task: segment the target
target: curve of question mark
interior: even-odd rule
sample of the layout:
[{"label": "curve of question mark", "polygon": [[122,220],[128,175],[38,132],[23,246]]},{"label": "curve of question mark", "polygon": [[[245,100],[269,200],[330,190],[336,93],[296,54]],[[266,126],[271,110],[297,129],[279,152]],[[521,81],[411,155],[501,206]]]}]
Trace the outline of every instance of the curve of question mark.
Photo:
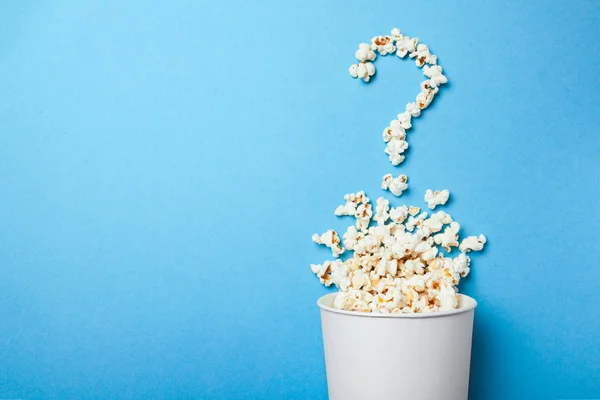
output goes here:
[{"label": "curve of question mark", "polygon": [[[421,83],[421,91],[417,96],[415,102],[408,103],[404,112],[398,114],[397,119],[391,121],[389,126],[383,130],[383,140],[387,143],[385,151],[393,165],[400,165],[405,159],[404,152],[409,148],[406,139],[406,131],[412,127],[412,119],[420,116],[422,111],[429,106],[438,92],[441,85],[447,83],[447,79],[443,74],[443,68],[437,64],[437,57],[430,52],[428,46],[422,43],[418,43],[419,39],[402,35],[396,27],[389,36],[376,36],[371,39],[371,44],[361,43],[355,55],[359,62],[350,66],[349,71],[351,76],[368,82],[375,73],[375,67],[373,63],[377,57],[377,53],[382,56],[394,54],[402,59],[407,56],[415,60],[416,67],[422,67],[424,75],[429,78]],[[390,173],[383,177],[382,188],[389,190],[399,197],[407,187],[407,178],[404,174],[394,179]]]}]

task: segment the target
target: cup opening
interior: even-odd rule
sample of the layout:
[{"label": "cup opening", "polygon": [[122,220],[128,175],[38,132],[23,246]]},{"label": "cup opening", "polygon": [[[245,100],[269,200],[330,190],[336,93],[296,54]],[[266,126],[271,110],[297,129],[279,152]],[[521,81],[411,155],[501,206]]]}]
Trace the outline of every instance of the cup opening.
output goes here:
[{"label": "cup opening", "polygon": [[365,313],[361,312],[340,310],[333,307],[334,300],[337,293],[330,293],[321,297],[317,302],[318,307],[324,311],[347,315],[347,316],[369,318],[433,318],[468,312],[476,308],[477,304],[476,300],[469,296],[462,294],[458,294],[459,307],[455,309],[423,313],[399,314]]}]

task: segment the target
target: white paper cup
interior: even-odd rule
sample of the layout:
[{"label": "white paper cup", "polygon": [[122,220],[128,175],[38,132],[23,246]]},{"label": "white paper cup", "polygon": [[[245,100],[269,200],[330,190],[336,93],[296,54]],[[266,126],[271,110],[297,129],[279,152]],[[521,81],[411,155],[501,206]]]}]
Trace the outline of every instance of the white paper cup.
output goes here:
[{"label": "white paper cup", "polygon": [[401,314],[374,314],[345,311],[332,308],[336,292],[320,297],[317,304],[321,309],[321,315],[329,400],[411,399],[428,400],[464,400],[468,398],[469,377],[474,310],[477,304],[473,298],[459,294],[459,309],[429,313]]}]

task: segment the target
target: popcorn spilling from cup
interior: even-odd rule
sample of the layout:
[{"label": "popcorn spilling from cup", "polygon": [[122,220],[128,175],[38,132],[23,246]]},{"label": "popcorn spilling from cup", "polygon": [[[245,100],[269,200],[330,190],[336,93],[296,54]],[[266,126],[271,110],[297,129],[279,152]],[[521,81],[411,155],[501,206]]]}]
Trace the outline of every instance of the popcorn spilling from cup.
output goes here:
[{"label": "popcorn spilling from cup", "polygon": [[[469,273],[470,259],[465,252],[482,250],[486,240],[485,235],[471,236],[459,240],[460,225],[447,212],[439,211],[429,215],[415,207],[401,206],[392,208],[387,200],[378,197],[374,213],[369,224],[362,223],[348,227],[341,243],[337,232],[329,230],[321,235],[314,234],[313,240],[330,248],[335,260],[311,265],[312,270],[326,286],[335,285],[340,289],[333,306],[337,308],[352,311],[391,313],[429,312],[454,308],[458,305],[456,285]],[[361,193],[345,195],[347,202],[354,204],[351,199],[361,199],[357,207],[370,205],[370,199]],[[457,257],[450,257],[441,253],[440,248],[448,252],[458,247],[461,252]],[[353,252],[353,256],[344,261],[337,258],[347,250]],[[342,204],[338,210],[347,206]]]},{"label": "popcorn spilling from cup", "polygon": [[[363,191],[344,195],[345,203],[335,208],[335,216],[352,216],[357,220],[340,236],[334,229],[313,236],[313,241],[330,249],[335,260],[311,265],[311,270],[325,286],[335,285],[340,291],[335,298],[334,307],[342,310],[372,313],[414,313],[446,310],[458,307],[457,284],[469,274],[471,261],[466,252],[482,250],[487,240],[484,235],[459,238],[460,224],[444,211],[422,212],[419,207],[403,205],[393,208],[385,198],[377,198],[375,209]],[[385,151],[393,165],[400,165],[405,159],[404,151],[408,148],[406,133],[412,126],[412,119],[418,117],[430,105],[441,86],[447,83],[447,79],[428,47],[417,39],[403,35],[396,27],[390,35],[373,37],[370,44],[361,43],[355,55],[359,62],[349,68],[350,75],[368,82],[375,73],[374,61],[377,55],[395,54],[401,58],[409,56],[429,79],[423,81],[415,102],[408,103],[404,111],[383,130],[383,141],[387,143]],[[408,187],[408,176],[385,174],[381,187],[400,197]],[[423,198],[431,210],[448,202],[451,193],[447,190],[428,190]],[[461,253],[451,258],[449,253],[456,249]],[[344,261],[338,257],[351,252]]]}]

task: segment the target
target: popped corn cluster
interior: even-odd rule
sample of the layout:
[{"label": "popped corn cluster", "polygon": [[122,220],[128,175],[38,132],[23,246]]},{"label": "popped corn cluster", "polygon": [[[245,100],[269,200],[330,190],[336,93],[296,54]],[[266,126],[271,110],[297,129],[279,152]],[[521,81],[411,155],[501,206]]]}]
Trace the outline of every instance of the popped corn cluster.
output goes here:
[{"label": "popped corn cluster", "polygon": [[[485,235],[472,236],[459,240],[460,224],[444,211],[422,213],[419,207],[403,205],[393,208],[385,198],[377,198],[374,211],[369,198],[361,191],[344,196],[345,203],[335,208],[335,215],[355,217],[355,224],[348,227],[342,238],[333,229],[313,236],[313,241],[330,249],[335,260],[310,265],[312,270],[325,286],[335,285],[340,291],[335,298],[334,307],[343,310],[380,313],[403,313],[430,312],[458,307],[457,286],[461,278],[467,276],[470,270],[469,251],[481,251],[486,241]],[[361,43],[354,56],[360,61],[349,68],[350,75],[368,82],[375,73],[374,61],[377,55],[396,54],[399,58],[412,57],[428,79],[421,83],[421,90],[415,101],[407,104],[404,112],[398,115],[383,132],[383,141],[387,143],[385,151],[393,165],[400,165],[405,159],[404,153],[408,147],[406,131],[412,127],[412,118],[420,117],[422,110],[430,105],[442,84],[448,83],[441,66],[437,65],[437,56],[431,54],[428,47],[417,39],[402,35],[396,27],[390,35],[372,37],[371,44]],[[400,197],[408,186],[408,176],[385,174],[380,188]],[[431,210],[448,202],[449,190],[428,190],[423,198]],[[461,253],[453,258],[448,253],[457,248]],[[344,261],[338,257],[346,253],[349,257]]]},{"label": "popped corn cluster", "polygon": [[[459,236],[460,225],[447,212],[439,211],[429,215],[416,207],[401,206],[392,208],[387,199],[377,198],[374,215],[370,199],[362,192],[345,195],[346,204],[336,208],[336,215],[350,215],[356,217],[356,223],[348,227],[341,242],[337,232],[330,230],[321,235],[313,234],[313,240],[330,248],[335,260],[311,265],[311,269],[325,286],[336,285],[340,290],[334,302],[334,307],[345,310],[367,312],[396,313],[430,312],[458,307],[457,286],[461,278],[467,276],[470,270],[470,259],[466,252],[482,250],[486,239],[484,235],[467,237],[460,241]],[[458,247],[461,252],[457,257],[450,257],[440,252],[440,248],[448,252]],[[337,258],[347,250],[352,251],[354,255],[344,261]],[[368,216],[361,210],[369,210]]]}]

